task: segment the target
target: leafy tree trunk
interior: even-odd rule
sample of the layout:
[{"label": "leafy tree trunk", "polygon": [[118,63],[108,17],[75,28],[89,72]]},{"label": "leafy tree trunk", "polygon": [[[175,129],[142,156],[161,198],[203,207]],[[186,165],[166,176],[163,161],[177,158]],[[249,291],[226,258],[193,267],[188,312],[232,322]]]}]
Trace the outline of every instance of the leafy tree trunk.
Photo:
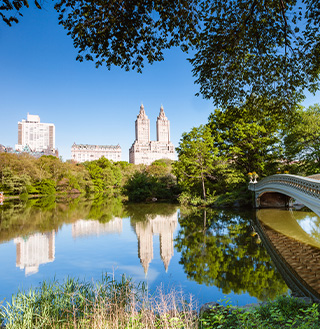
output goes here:
[{"label": "leafy tree trunk", "polygon": [[203,195],[203,199],[206,200],[206,194],[205,189],[204,176],[202,171],[201,174],[202,185]]}]

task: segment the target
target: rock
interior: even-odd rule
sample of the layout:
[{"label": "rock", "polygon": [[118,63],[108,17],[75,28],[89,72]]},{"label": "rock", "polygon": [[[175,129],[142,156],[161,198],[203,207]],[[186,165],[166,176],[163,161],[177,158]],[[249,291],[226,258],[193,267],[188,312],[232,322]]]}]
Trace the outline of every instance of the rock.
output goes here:
[{"label": "rock", "polygon": [[298,297],[300,301],[301,300],[303,301],[308,305],[313,304],[313,302],[312,298],[308,297]]},{"label": "rock", "polygon": [[258,303],[250,303],[252,304],[247,304],[243,306],[239,306],[238,308],[243,311],[247,311],[252,310],[259,307],[262,304]]},{"label": "rock", "polygon": [[198,314],[202,315],[203,313],[211,311],[212,309],[218,306],[220,306],[220,304],[216,302],[209,302],[204,304],[203,304],[200,309],[200,313]]}]

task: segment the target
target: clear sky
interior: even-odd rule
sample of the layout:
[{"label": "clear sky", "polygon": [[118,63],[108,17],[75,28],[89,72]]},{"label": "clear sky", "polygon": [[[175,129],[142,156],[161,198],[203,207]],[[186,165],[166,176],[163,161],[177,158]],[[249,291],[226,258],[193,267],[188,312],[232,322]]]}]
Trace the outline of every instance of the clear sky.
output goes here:
[{"label": "clear sky", "polygon": [[[176,147],[183,132],[188,132],[193,127],[206,123],[209,115],[214,109],[212,102],[195,96],[200,87],[195,85],[187,55],[176,49],[167,51],[163,62],[145,66],[143,73],[129,72],[113,67],[110,71],[104,67],[96,68],[92,62],[76,62],[77,51],[73,46],[72,40],[58,23],[57,14],[53,8],[53,3],[50,1],[43,4],[44,10],[37,10],[31,2],[31,9],[25,9],[19,23],[9,27],[0,20],[0,144],[13,147],[17,142],[17,122],[27,118],[27,113],[39,115],[42,122],[56,124],[56,147],[64,160],[71,159],[71,147],[74,142],[79,144],[120,145],[122,149],[122,160],[128,161],[128,154],[135,137],[135,121],[142,102],[150,121],[151,140],[156,140],[156,119],[162,105],[171,125],[171,140]],[[320,101],[317,97],[308,97],[305,106]]]}]

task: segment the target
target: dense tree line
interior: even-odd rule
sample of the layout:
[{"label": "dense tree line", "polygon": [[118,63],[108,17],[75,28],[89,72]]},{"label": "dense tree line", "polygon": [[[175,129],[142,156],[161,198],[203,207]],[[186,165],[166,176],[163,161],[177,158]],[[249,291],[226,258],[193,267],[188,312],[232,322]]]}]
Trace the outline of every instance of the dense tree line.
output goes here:
[{"label": "dense tree line", "polygon": [[251,195],[247,188],[250,173],[261,178],[278,173],[288,173],[304,175],[316,174],[320,172],[320,106],[316,104],[306,109],[298,108],[291,120],[285,120],[280,116],[271,115],[267,117],[265,110],[248,103],[239,110],[231,106],[224,110],[218,109],[209,116],[208,123],[192,129],[189,133],[183,133],[178,149],[178,162],[165,159],[155,161],[149,166],[130,164],[124,161],[114,162],[105,158],[80,164],[69,161],[63,162],[52,156],[46,156],[36,159],[26,154],[19,155],[4,153],[0,153],[0,189],[8,195],[26,196],[31,194],[48,195],[59,193],[85,193],[89,194],[103,192],[112,195],[124,195],[130,201],[139,202],[178,199],[181,203],[227,205],[236,203],[240,205],[251,203]]},{"label": "dense tree line", "polygon": [[27,154],[18,154],[0,153],[0,191],[2,191],[7,195],[18,195],[25,198],[29,195],[53,195],[57,193],[77,193],[90,194],[103,192],[112,195],[118,195],[123,194],[131,201],[136,201],[141,202],[155,198],[158,200],[164,199],[169,200],[175,199],[178,195],[178,191],[175,177],[171,173],[171,160],[159,160],[148,166],[130,164],[124,161],[116,162],[111,161],[103,157],[98,160],[82,163],[75,163],[71,161],[63,162],[58,158],[51,156],[43,156],[38,159],[32,157]]}]

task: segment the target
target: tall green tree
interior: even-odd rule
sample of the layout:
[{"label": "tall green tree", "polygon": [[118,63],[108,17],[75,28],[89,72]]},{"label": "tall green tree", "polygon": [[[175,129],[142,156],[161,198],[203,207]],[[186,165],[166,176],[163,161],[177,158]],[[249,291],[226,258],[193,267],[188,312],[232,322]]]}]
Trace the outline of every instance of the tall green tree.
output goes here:
[{"label": "tall green tree", "polygon": [[284,125],[281,117],[272,115],[265,110],[269,107],[266,102],[263,109],[249,104],[244,105],[240,109],[231,106],[224,110],[217,110],[209,116],[208,126],[214,138],[214,146],[218,151],[218,155],[228,159],[229,166],[238,172],[238,177],[242,177],[239,181],[245,182],[246,175],[250,172],[256,172],[261,176],[267,176],[275,173],[280,161],[282,158],[282,146],[281,133]]},{"label": "tall green tree", "polygon": [[286,160],[290,163],[294,162],[298,163],[298,169],[300,173],[309,175],[319,173],[320,171],[320,104],[316,104],[307,108],[308,109],[300,108],[297,112],[295,118],[290,121],[285,132],[284,140]]},{"label": "tall green tree", "polygon": [[95,186],[95,191],[103,191],[109,188],[113,187],[117,187],[121,186],[122,182],[122,175],[121,168],[112,161],[109,160],[104,157],[97,160],[85,163],[85,167],[86,167],[90,175]]},{"label": "tall green tree", "polygon": [[207,195],[207,190],[213,182],[219,179],[215,172],[218,166],[223,164],[222,159],[218,159],[217,156],[219,150],[214,145],[214,141],[210,129],[206,126],[201,125],[200,127],[194,128],[188,133],[183,134],[178,148],[176,148],[178,156],[178,161],[173,166],[175,175],[177,176],[179,184],[186,190],[194,193],[195,192],[201,191],[202,198],[205,200]]}]

